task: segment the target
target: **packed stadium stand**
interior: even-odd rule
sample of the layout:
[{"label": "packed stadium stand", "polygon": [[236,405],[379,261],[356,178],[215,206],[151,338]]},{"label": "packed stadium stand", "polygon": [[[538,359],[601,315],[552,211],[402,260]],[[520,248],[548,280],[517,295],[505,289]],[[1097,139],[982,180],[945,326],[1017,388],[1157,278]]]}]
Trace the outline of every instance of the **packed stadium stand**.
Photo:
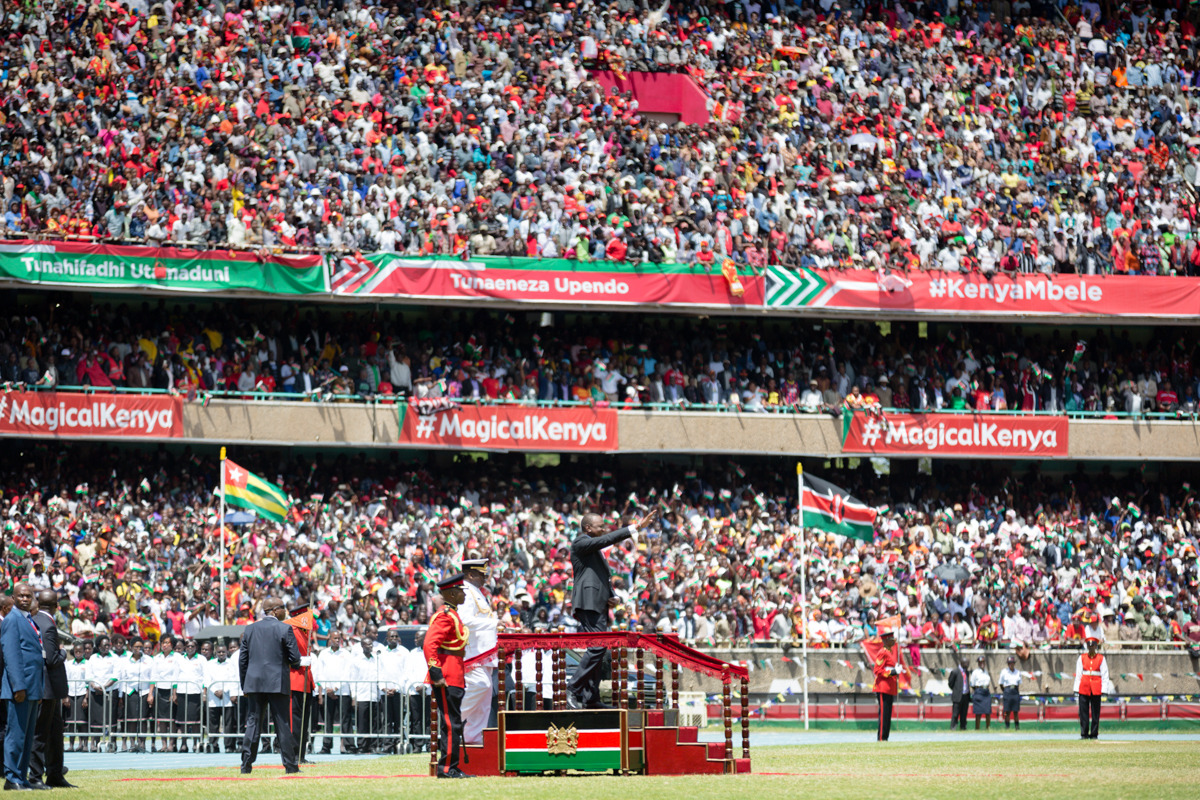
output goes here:
[{"label": "packed stadium stand", "polygon": [[[1120,670],[1112,713],[1200,716],[1198,388],[1200,118],[1195,6],[1182,2],[1090,3],[664,2],[234,3],[52,1],[0,11],[0,155],[5,209],[0,254],[0,490],[6,588],[20,580],[60,592],[57,626],[80,646],[71,681],[74,748],[234,747],[239,699],[212,693],[236,679],[206,640],[232,635],[273,595],[315,611],[318,693],[332,692],[313,746],[390,750],[428,741],[424,671],[414,639],[437,606],[436,582],[473,554],[491,558],[490,596],[508,631],[572,631],[569,547],[589,511],[615,526],[655,507],[662,516],[639,546],[608,551],[619,598],[614,627],[666,634],[750,666],[756,716],[793,716],[805,680],[819,717],[847,720],[864,689],[860,645],[884,618],[900,617],[900,643],[913,666],[912,719],[944,719],[947,672],[965,651],[1018,656],[1043,720],[1072,686],[1063,666],[1088,634],[1102,637]],[[223,452],[287,498],[280,522],[236,508],[220,520]],[[866,514],[865,529],[814,524],[799,507],[798,467],[836,488],[829,503]],[[386,676],[366,674],[340,647],[405,631]],[[152,713],[121,698],[175,687],[184,699]],[[360,721],[344,710],[361,702],[387,709]],[[403,713],[382,700],[390,690],[406,697]],[[800,641],[820,654],[798,667]]]}]

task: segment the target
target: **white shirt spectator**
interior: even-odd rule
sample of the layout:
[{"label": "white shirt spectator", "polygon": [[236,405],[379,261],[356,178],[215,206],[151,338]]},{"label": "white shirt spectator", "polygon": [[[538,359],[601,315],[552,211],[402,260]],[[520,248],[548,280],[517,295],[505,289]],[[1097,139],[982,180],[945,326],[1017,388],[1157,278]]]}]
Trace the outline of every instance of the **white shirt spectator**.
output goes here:
[{"label": "white shirt spectator", "polygon": [[[238,662],[233,658],[227,657],[223,662],[214,657],[204,664],[204,685],[206,692],[207,703],[211,707],[227,707],[231,705],[234,699],[241,695],[239,669]],[[223,696],[218,698],[214,692],[220,689]]]},{"label": "white shirt spectator", "polygon": [[191,656],[182,655],[178,661],[176,687],[178,694],[201,694],[204,689],[206,659],[198,654]]},{"label": "white shirt spectator", "polygon": [[152,675],[157,689],[170,689],[176,687],[182,667],[180,663],[184,658],[177,652],[173,651],[169,654],[160,653],[152,658],[154,664]]},{"label": "white shirt spectator", "polygon": [[381,687],[384,690],[402,690],[403,684],[405,665],[409,654],[408,650],[402,646],[398,645],[393,650],[384,645],[375,652],[380,661],[383,680]]},{"label": "white shirt spectator", "polygon": [[156,666],[153,658],[144,654],[135,659],[132,655],[124,660],[120,676],[120,690],[123,695],[133,694],[148,695],[154,687],[154,672]]},{"label": "white shirt spectator", "polygon": [[428,693],[428,686],[425,682],[428,675],[428,664],[421,648],[414,648],[406,654],[402,684],[407,690],[409,694]]},{"label": "white shirt spectator", "polygon": [[336,651],[330,647],[321,651],[318,655],[313,666],[314,679],[319,689],[326,690],[333,688],[337,696],[347,696],[350,692],[350,686],[348,682],[353,679],[352,670],[352,660],[349,650],[344,647],[340,647]]},{"label": "white shirt spectator", "polygon": [[377,702],[381,694],[381,684],[386,678],[386,668],[384,662],[379,656],[378,652],[373,650],[370,656],[362,655],[361,650],[353,662],[352,673],[352,683],[350,687],[350,694],[355,702]]},{"label": "white shirt spectator", "polygon": [[118,678],[116,658],[112,654],[104,655],[95,653],[87,661],[85,677],[91,689],[100,688],[106,690],[112,688]]},{"label": "white shirt spectator", "polygon": [[67,661],[65,665],[68,683],[68,692],[71,697],[79,697],[87,694],[89,690],[86,679],[86,673],[87,659],[77,659],[72,658]]}]

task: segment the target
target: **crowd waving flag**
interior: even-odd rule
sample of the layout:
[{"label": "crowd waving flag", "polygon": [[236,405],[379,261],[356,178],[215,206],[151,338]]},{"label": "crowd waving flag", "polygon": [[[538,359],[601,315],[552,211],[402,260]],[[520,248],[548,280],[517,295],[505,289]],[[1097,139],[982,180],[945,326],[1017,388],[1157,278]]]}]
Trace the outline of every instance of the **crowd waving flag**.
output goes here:
[{"label": "crowd waving flag", "polygon": [[279,487],[250,472],[229,460],[225,460],[224,490],[226,503],[232,505],[255,511],[259,516],[277,522],[284,522],[290,506],[286,493]]},{"label": "crowd waving flag", "polygon": [[823,531],[869,542],[874,540],[873,527],[877,512],[853,496],[849,492],[826,481],[804,474],[802,478],[802,502],[804,527]]}]

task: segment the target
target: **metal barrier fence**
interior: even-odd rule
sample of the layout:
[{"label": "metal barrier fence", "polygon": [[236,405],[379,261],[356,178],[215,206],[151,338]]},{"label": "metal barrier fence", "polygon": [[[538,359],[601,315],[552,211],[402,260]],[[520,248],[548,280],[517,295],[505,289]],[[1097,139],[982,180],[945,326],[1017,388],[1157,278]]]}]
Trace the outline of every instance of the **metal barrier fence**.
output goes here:
[{"label": "metal barrier fence", "polygon": [[[117,687],[107,690],[86,689],[85,694],[69,696],[63,703],[65,746],[68,752],[238,752],[251,705],[236,682],[219,682],[198,693],[158,687],[138,691]],[[305,698],[314,705],[307,714],[310,728],[301,739],[305,753],[406,753],[427,750],[429,741],[428,719],[429,697],[426,686],[415,684],[389,690],[383,681],[341,681],[333,694],[323,689]],[[275,746],[268,719],[264,722],[261,748],[265,753]]]},{"label": "metal barrier fence", "polygon": [[[1105,695],[1101,707],[1102,718],[1109,720],[1154,722],[1177,721],[1200,722],[1200,705],[1194,696],[1144,697],[1129,695]],[[814,694],[809,707],[813,721],[838,721],[875,720],[878,700],[870,692],[846,696]],[[1022,693],[1020,713],[1024,722],[1077,722],[1077,698],[1072,695],[1032,693]],[[947,724],[953,719],[954,706],[947,694],[922,695],[902,694],[895,699],[894,719]],[[748,714],[752,719],[798,720],[803,718],[802,706],[795,704],[772,703],[770,697],[760,696],[749,703]],[[992,720],[1002,723],[1002,696],[998,692],[992,694]],[[718,695],[706,697],[707,711],[711,716],[718,707]],[[962,722],[974,721],[974,713],[967,713]],[[963,701],[970,702],[969,694]]]},{"label": "metal barrier fence", "polygon": [[[250,706],[237,681],[215,682],[199,693],[155,686],[135,688],[119,684],[108,690],[88,689],[63,701],[64,739],[67,752],[239,752]],[[431,699],[426,684],[382,681],[336,681],[306,697],[313,704],[309,728],[302,742],[305,754],[394,753],[428,752],[430,744]],[[541,700],[550,704],[550,652],[535,660],[532,650],[524,660],[529,681],[522,681],[522,692],[516,692],[511,684],[498,698],[510,709],[532,707]],[[260,752],[274,750],[274,736],[268,719],[263,730]],[[521,669],[516,669],[516,679],[521,680]],[[388,684],[400,686],[389,691]]]},{"label": "metal barrier fence", "polygon": [[[1016,650],[1025,647],[1035,654],[1077,654],[1086,648],[1083,640],[1067,640],[1060,637],[1046,642],[1030,643],[1015,643],[1006,639],[983,643],[976,641],[949,642],[920,645],[921,654],[956,653],[960,651],[981,654],[994,650]],[[680,639],[688,646],[711,650],[746,649],[752,650],[761,649],[768,650],[782,648],[785,652],[802,647],[801,638],[757,639],[747,636],[736,639]],[[1198,645],[1194,642],[1178,640],[1108,640],[1101,643],[1102,650],[1109,653],[1120,651],[1180,651]],[[808,641],[808,649],[812,652],[844,652],[861,651],[862,631],[856,631],[859,635],[851,640],[835,642]],[[901,647],[908,647],[908,641],[900,641]]]},{"label": "metal barrier fence", "polygon": [[[297,392],[242,390],[190,390],[186,393],[178,390],[157,388],[77,385],[41,386],[32,384],[5,382],[3,387],[28,391],[80,392],[86,394],[178,395],[197,401],[208,399],[266,402],[290,401],[305,402],[364,403],[382,405],[408,403],[412,398],[406,394],[379,394],[363,395],[320,390]],[[590,407],[659,412],[707,412],[737,414],[786,414],[802,417],[841,417],[841,409],[804,410],[797,404],[778,404],[749,408],[743,403],[692,403],[685,400],[650,402],[622,400],[531,400],[481,397],[454,397],[449,399],[462,405],[552,408]],[[1169,412],[1146,411],[1142,412],[1070,410],[1056,411],[1011,409],[988,410],[962,409],[906,409],[883,407],[880,412],[888,414],[955,416],[959,417],[977,415],[1027,417],[1065,417],[1078,420],[1130,420],[1195,421],[1200,413],[1181,410]]]}]

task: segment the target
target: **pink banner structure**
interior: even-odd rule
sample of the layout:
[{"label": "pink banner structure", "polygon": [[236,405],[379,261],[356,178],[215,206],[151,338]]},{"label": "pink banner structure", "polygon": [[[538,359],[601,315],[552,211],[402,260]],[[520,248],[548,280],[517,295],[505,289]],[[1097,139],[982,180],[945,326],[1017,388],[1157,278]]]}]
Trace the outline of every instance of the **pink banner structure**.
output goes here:
[{"label": "pink banner structure", "polygon": [[689,75],[682,73],[659,73],[627,72],[623,76],[611,71],[593,71],[590,76],[603,87],[606,95],[611,95],[614,87],[621,93],[630,92],[638,104],[638,112],[676,114],[684,124],[708,124],[710,117],[705,94]]}]

